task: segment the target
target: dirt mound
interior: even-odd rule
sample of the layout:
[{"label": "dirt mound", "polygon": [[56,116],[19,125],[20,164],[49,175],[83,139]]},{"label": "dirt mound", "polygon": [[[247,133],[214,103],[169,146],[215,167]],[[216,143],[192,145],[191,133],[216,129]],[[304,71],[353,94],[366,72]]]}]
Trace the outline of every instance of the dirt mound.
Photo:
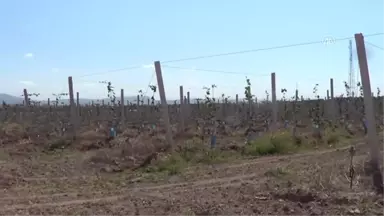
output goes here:
[{"label": "dirt mound", "polygon": [[281,199],[288,200],[292,202],[308,203],[319,199],[318,197],[314,192],[304,191],[300,189],[295,190],[297,191],[290,191],[283,193],[276,193],[272,196],[277,199]]},{"label": "dirt mound", "polygon": [[18,182],[18,178],[9,174],[1,173],[0,174],[0,189],[5,189],[10,188],[10,187]]},{"label": "dirt mound", "polygon": [[[108,172],[119,172],[123,170],[132,169],[136,169],[150,163],[156,156],[160,152],[165,151],[166,147],[165,141],[164,137],[153,137],[149,138],[145,134],[132,138],[126,137],[122,135],[117,137],[109,142],[109,148],[102,148],[89,153],[87,157],[84,162],[94,168],[96,168]],[[124,134],[127,135],[128,131]]]}]

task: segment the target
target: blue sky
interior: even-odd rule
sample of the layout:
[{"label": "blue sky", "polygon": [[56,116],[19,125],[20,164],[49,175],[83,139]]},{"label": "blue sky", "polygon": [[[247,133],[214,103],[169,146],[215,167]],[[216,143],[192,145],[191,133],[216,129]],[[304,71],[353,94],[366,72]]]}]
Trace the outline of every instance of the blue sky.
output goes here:
[{"label": "blue sky", "polygon": [[[364,1],[360,0],[329,0],[315,1],[293,0],[289,1],[277,0],[262,1],[250,0],[235,1],[203,0],[188,1],[166,0],[159,1],[105,0],[13,0],[0,2],[0,67],[1,79],[0,92],[20,96],[24,87],[30,92],[41,93],[42,99],[49,97],[54,93],[68,92],[67,77],[71,75],[74,80],[74,90],[80,92],[81,97],[95,98],[106,96],[106,88],[97,81],[108,80],[118,89],[125,88],[125,95],[136,95],[139,89],[146,90],[153,73],[153,61],[158,60],[162,61],[284,45],[323,40],[327,38],[353,37],[354,33],[372,34],[384,32],[383,8],[383,0]],[[326,45],[322,43],[318,44],[187,61],[164,63],[164,65],[183,68],[179,69],[162,67],[167,99],[178,99],[180,85],[184,85],[184,91],[191,91],[191,97],[204,97],[202,87],[217,84],[215,95],[224,94],[233,97],[237,94],[243,96],[246,74],[251,79],[253,93],[260,98],[265,97],[265,90],[270,91],[270,72],[276,72],[277,89],[288,88],[288,95],[293,95],[297,84],[301,95],[312,96],[312,88],[318,82],[320,94],[325,95],[331,76],[335,81],[335,94],[344,93],[343,81],[348,79],[348,40]],[[383,51],[367,44],[372,88],[384,87],[383,64]],[[368,37],[366,41],[384,48],[384,36]],[[205,72],[193,69],[202,69],[238,72],[236,74]],[[140,67],[133,70],[107,71],[134,66]],[[354,58],[355,68],[358,68],[357,58]],[[156,77],[151,82],[156,85]]]}]

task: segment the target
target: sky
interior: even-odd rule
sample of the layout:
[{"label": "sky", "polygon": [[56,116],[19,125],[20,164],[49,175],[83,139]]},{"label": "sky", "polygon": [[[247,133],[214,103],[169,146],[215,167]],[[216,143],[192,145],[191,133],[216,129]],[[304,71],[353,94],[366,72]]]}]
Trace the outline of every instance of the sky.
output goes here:
[{"label": "sky", "polygon": [[[135,95],[141,90],[151,97],[152,93],[148,88],[148,84],[158,85],[154,74],[153,61],[161,61],[166,97],[170,100],[179,98],[179,86],[183,86],[185,92],[189,91],[192,98],[204,97],[204,86],[216,85],[214,92],[215,96],[244,97],[244,88],[246,84],[246,76],[251,80],[252,92],[257,98],[266,98],[266,92],[271,92],[271,73],[276,72],[277,98],[281,97],[280,89],[285,88],[289,97],[293,96],[297,86],[300,94],[306,97],[314,96],[312,89],[318,83],[318,94],[324,97],[329,86],[329,79],[334,78],[335,95],[345,93],[343,82],[348,81],[349,63],[348,40],[337,41],[338,38],[353,37],[356,32],[366,35],[384,32],[384,0],[328,0],[316,1],[294,0],[287,1],[279,0],[258,1],[254,0],[228,1],[218,0],[197,0],[191,1],[169,0],[156,1],[142,0],[138,1],[128,0],[13,0],[0,2],[0,74],[1,79],[0,92],[20,96],[25,87],[29,93],[40,93],[40,99],[53,98],[52,94],[68,92],[68,75],[73,77],[74,92],[79,92],[81,98],[102,98],[107,96],[107,87],[98,81],[111,81],[118,95],[123,88],[126,96]],[[384,35],[365,37],[371,81],[372,90],[384,87],[383,58]],[[311,42],[320,42],[309,45],[265,50],[181,61],[174,60],[259,49]],[[355,48],[353,48],[354,67],[358,74],[358,65]],[[156,92],[155,97],[160,98]]]}]

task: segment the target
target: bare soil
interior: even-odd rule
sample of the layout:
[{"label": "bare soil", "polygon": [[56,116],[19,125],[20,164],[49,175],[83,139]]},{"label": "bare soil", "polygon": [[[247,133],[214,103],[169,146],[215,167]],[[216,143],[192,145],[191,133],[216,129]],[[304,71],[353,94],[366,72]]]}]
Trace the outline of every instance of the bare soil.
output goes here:
[{"label": "bare soil", "polygon": [[193,215],[218,215],[237,214],[256,215],[260,214],[309,215],[383,215],[383,197],[373,192],[370,174],[366,164],[369,157],[367,144],[355,142],[356,146],[356,154],[353,159],[355,173],[351,190],[349,176],[350,160],[349,147],[334,149],[313,151],[301,154],[263,157],[250,160],[239,160],[229,163],[213,165],[202,165],[190,167],[178,175],[166,175],[162,173],[147,173],[139,171],[128,171],[104,173],[84,168],[82,163],[89,155],[77,151],[65,150],[53,154],[31,153],[29,157],[15,155],[4,149],[0,153],[0,186],[2,193],[0,200],[0,214],[5,215],[23,214],[28,215],[63,215],[67,214],[126,215],[130,214]]}]

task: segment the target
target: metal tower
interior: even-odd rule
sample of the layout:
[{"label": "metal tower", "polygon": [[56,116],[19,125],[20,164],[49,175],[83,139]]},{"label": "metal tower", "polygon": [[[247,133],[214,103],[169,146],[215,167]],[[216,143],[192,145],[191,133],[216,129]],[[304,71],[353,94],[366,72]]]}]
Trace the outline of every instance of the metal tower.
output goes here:
[{"label": "metal tower", "polygon": [[359,94],[358,93],[356,90],[357,88],[356,83],[356,79],[355,81],[356,76],[354,71],[353,60],[352,40],[349,40],[349,82],[348,84],[350,88],[350,92],[349,92],[351,97],[354,97]]}]

